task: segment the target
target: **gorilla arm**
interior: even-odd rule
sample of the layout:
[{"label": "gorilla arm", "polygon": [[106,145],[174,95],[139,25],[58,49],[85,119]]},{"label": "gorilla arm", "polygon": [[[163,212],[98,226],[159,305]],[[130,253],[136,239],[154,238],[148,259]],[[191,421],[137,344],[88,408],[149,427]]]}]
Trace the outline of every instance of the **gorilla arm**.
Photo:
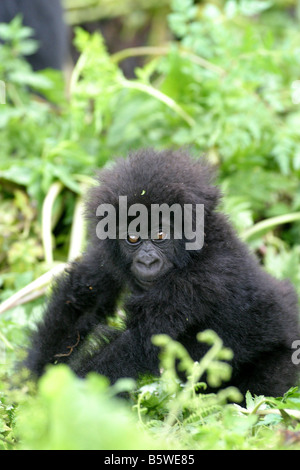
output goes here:
[{"label": "gorilla arm", "polygon": [[101,253],[89,251],[80,262],[73,263],[64,274],[56,279],[49,303],[43,319],[39,324],[33,336],[30,348],[24,365],[37,375],[41,375],[46,364],[57,362],[67,362],[72,352],[84,339],[94,326],[98,324],[100,320],[113,313],[120,290],[120,286],[107,270],[101,264]]},{"label": "gorilla arm", "polygon": [[[82,361],[80,365],[74,367],[76,373],[83,378],[89,371],[95,371],[109,378],[112,384],[119,378],[128,377],[135,379],[145,374],[159,375],[159,348],[152,343],[152,337],[157,334],[166,334],[173,339],[179,339],[188,329],[192,328],[187,317],[188,299],[184,303],[185,305],[180,312],[176,297],[167,295],[171,292],[165,281],[165,297],[163,301],[161,297],[162,290],[157,285],[157,293],[155,288],[148,292],[144,292],[141,296],[132,296],[126,306],[128,320],[127,329],[114,340],[100,349],[91,357]],[[197,343],[197,351],[200,358],[205,354],[208,348],[206,344]]]}]

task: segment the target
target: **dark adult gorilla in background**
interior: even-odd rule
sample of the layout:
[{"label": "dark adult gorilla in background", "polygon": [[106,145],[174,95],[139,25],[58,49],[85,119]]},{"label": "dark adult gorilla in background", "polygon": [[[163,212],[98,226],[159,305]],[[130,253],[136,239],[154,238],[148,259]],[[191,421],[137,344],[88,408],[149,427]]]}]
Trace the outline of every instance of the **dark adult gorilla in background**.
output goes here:
[{"label": "dark adult gorilla in background", "polygon": [[[213,329],[234,353],[231,384],[237,386],[244,394],[248,389],[253,393],[279,397],[296,382],[297,370],[291,359],[293,341],[299,337],[297,299],[293,289],[288,282],[280,282],[264,272],[243,243],[237,237],[225,216],[216,211],[220,192],[211,182],[211,168],[202,160],[193,160],[183,151],[162,151],[144,150],[132,155],[126,160],[120,159],[113,168],[102,172],[99,184],[91,190],[86,208],[89,225],[89,245],[81,261],[72,264],[67,272],[57,280],[46,314],[33,338],[26,365],[34,374],[41,375],[47,363],[69,362],[87,335],[115,312],[120,295],[125,293],[124,307],[127,314],[126,329],[111,334],[110,342],[104,344],[90,357],[76,363],[75,371],[82,377],[91,370],[109,377],[112,383],[122,376],[135,378],[146,373],[159,374],[158,348],[151,343],[151,336],[164,333],[183,344],[194,360],[199,360],[207,350],[207,345],[197,342],[195,334],[206,329]],[[95,211],[100,204],[113,204],[118,215],[119,196],[127,196],[129,206],[135,203],[145,204],[150,210],[150,204],[205,204],[205,243],[201,249],[192,251],[185,249],[186,240],[169,237],[161,231],[145,240],[129,232],[126,239],[114,239],[98,240],[95,229],[99,221]]]},{"label": "dark adult gorilla in background", "polygon": [[25,57],[32,66],[34,70],[39,70],[47,68],[62,69],[67,56],[68,46],[68,37],[67,28],[63,19],[63,12],[60,0],[0,0],[0,23],[9,23],[17,14],[21,14],[23,18],[23,24],[32,28],[35,31],[33,37],[39,41],[40,46],[36,53]]}]

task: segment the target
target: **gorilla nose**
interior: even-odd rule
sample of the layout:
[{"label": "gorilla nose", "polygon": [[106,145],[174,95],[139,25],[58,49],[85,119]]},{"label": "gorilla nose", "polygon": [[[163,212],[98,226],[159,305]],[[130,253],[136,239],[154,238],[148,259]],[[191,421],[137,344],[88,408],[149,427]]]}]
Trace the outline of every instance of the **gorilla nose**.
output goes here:
[{"label": "gorilla nose", "polygon": [[146,255],[142,256],[139,261],[141,262],[140,263],[146,266],[147,268],[154,267],[154,265],[159,263],[160,259],[152,256]]},{"label": "gorilla nose", "polygon": [[145,280],[153,280],[157,274],[161,271],[163,264],[162,260],[157,256],[150,255],[146,253],[139,257],[139,258],[136,263],[135,267],[136,273],[137,275]]}]

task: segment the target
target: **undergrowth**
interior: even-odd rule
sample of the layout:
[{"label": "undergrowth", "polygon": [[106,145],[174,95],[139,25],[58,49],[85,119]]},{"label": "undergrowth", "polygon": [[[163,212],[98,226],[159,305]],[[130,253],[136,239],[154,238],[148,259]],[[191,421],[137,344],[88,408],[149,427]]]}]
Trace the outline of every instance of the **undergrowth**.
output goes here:
[{"label": "undergrowth", "polygon": [[[300,392],[296,387],[280,398],[246,396],[246,404],[242,406],[238,404],[243,398],[238,390],[232,387],[225,387],[230,375],[230,367],[225,361],[232,357],[231,351],[223,347],[221,340],[211,331],[206,331],[198,335],[198,340],[207,342],[212,346],[200,362],[193,362],[182,345],[164,335],[154,337],[155,344],[161,348],[161,377],[155,380],[149,377],[137,385],[130,379],[121,379],[111,388],[106,378],[91,372],[86,379],[78,379],[66,365],[50,366],[46,374],[36,383],[31,382],[24,371],[10,379],[2,377],[0,396],[0,449],[63,450],[99,449],[108,450],[202,450],[207,449],[230,450],[299,448]],[[205,372],[207,383],[212,386],[225,385],[217,394],[205,393],[206,384],[200,380]],[[177,376],[176,367],[185,372],[188,380],[183,384]],[[118,396],[126,391],[131,398],[123,399]]]}]

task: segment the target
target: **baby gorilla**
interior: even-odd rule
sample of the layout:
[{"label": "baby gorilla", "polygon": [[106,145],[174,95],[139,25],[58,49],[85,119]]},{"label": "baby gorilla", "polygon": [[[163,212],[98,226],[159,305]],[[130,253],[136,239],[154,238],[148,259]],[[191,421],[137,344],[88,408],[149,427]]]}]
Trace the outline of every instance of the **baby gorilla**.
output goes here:
[{"label": "baby gorilla", "polygon": [[[248,391],[269,396],[281,396],[291,386],[295,385],[298,371],[291,359],[293,341],[299,338],[297,299],[293,289],[288,282],[280,282],[264,272],[245,246],[237,237],[224,215],[216,210],[219,199],[219,191],[212,183],[212,170],[204,160],[193,160],[183,151],[162,151],[144,150],[132,155],[126,160],[120,159],[113,168],[101,172],[99,184],[90,191],[87,204],[87,218],[89,230],[89,245],[81,261],[75,263],[57,280],[44,318],[33,337],[25,365],[39,377],[48,363],[70,363],[80,377],[92,370],[108,377],[112,383],[123,376],[136,379],[143,374],[159,375],[159,349],[150,341],[153,335],[163,333],[182,343],[194,360],[200,360],[207,350],[207,346],[196,340],[197,332],[209,329],[213,329],[233,352],[231,385],[238,387],[243,394]],[[128,209],[128,221],[120,223],[124,195],[128,208],[137,203],[148,209],[165,204],[182,208],[192,207],[192,223],[195,230],[196,207],[204,207],[204,241],[193,250],[183,229],[181,238],[174,235],[185,226],[184,214],[178,223],[173,216],[168,233],[164,230],[162,216],[155,230],[141,236],[138,230],[132,230],[134,220]],[[73,362],[74,350],[80,359],[79,347],[94,329],[107,332],[106,339],[93,354]],[[123,304],[126,315],[126,328],[121,331],[112,331],[105,327],[105,319],[114,313],[122,293],[125,297]],[[111,226],[103,236],[103,228],[110,220]]]}]

